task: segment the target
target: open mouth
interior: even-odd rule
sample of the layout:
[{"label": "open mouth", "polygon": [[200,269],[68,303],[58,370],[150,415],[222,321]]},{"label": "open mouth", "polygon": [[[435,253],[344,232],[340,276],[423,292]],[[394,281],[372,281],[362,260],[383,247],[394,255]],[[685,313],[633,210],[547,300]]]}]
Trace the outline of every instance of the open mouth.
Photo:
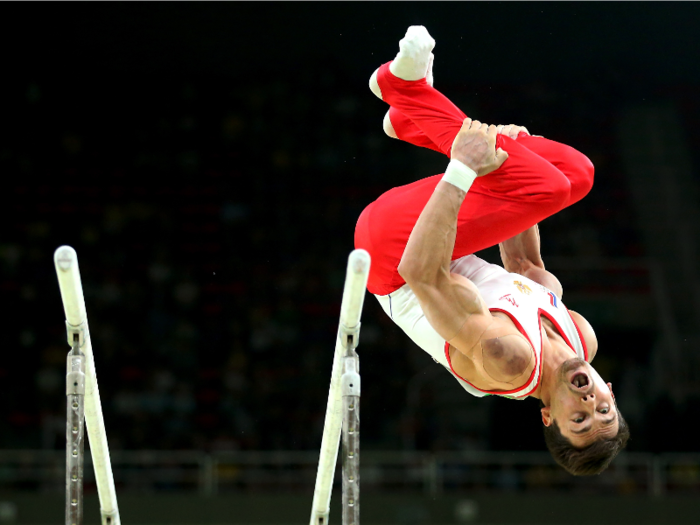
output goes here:
[{"label": "open mouth", "polygon": [[588,375],[582,372],[577,372],[571,380],[571,384],[578,389],[582,389],[589,386],[589,380]]}]

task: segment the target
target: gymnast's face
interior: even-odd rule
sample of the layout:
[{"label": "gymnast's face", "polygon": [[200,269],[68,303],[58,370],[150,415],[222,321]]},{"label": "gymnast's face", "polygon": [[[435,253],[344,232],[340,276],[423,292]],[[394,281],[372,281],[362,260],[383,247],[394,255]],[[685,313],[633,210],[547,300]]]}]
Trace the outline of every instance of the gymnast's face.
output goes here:
[{"label": "gymnast's face", "polygon": [[575,447],[582,448],[601,438],[611,438],[618,434],[619,424],[618,414],[611,383],[606,383],[590,364],[579,358],[574,358],[564,362],[557,371],[557,385],[549,407],[542,408],[542,416],[544,424],[549,427],[555,419],[563,436],[567,437]]}]

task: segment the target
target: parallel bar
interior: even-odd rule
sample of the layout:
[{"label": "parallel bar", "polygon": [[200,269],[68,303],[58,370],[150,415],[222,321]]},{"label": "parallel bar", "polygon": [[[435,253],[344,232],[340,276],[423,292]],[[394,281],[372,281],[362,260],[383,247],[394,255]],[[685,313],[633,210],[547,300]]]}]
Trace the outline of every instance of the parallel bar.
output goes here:
[{"label": "parallel bar", "polygon": [[80,348],[85,360],[85,417],[99,498],[103,525],[120,525],[120,520],[107,440],[98,387],[85,305],[76,251],[71,246],[61,246],[55,252],[54,261],[65,312],[69,344],[73,347],[74,337],[78,337]]},{"label": "parallel bar", "polygon": [[359,326],[370,268],[370,257],[368,252],[362,249],[356,249],[349,255],[340,314],[340,324],[350,328]]},{"label": "parallel bar", "polygon": [[338,336],[336,342],[325,421],[310,521],[310,525],[328,525],[331,493],[339,445],[342,420],[341,378],[343,371],[343,359],[349,347],[352,351],[357,345],[359,337],[361,315],[370,266],[370,256],[364,249],[353,250],[349,257],[342,301]]}]

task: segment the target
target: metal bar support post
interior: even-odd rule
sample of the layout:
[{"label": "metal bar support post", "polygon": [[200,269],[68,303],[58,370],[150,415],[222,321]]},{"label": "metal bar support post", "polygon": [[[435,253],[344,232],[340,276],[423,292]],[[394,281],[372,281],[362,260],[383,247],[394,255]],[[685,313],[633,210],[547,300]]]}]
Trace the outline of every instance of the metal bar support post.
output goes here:
[{"label": "metal bar support post", "polygon": [[81,351],[81,333],[68,327],[68,336],[73,336],[73,343],[72,348],[67,357],[67,367],[66,384],[67,406],[66,437],[67,441],[66,452],[66,487],[65,520],[66,525],[83,525],[83,476],[84,454],[84,407],[85,385],[85,356]]},{"label": "metal bar support post", "polygon": [[[360,460],[360,400],[361,388],[359,369],[359,358],[355,350],[359,333],[359,324],[357,334],[348,336],[345,356],[343,360],[343,373],[341,377],[341,387],[343,407],[342,438],[342,525],[359,525],[360,501],[360,472],[359,468]],[[344,329],[341,325],[341,334]]]}]

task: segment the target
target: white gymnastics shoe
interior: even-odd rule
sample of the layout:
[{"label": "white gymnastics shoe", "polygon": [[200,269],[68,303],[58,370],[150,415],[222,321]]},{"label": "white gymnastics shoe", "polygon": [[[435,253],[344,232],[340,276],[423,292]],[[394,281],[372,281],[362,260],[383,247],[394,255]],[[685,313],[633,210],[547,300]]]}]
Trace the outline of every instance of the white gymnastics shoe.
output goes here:
[{"label": "white gymnastics shoe", "polygon": [[[389,67],[391,73],[404,80],[413,81],[425,78],[429,85],[433,86],[433,75],[432,70],[434,58],[432,51],[435,45],[435,41],[423,26],[412,26],[407,29],[406,35],[399,43],[400,50]],[[370,89],[378,98],[383,99],[377,80],[377,69],[371,76],[369,82]]]},{"label": "white gymnastics shoe", "polygon": [[431,59],[432,51],[435,46],[435,41],[429,34],[427,30],[424,26],[412,26],[407,29],[406,35],[399,43],[400,50],[396,57],[389,67],[392,74],[399,78],[409,81],[419,80],[427,76]]}]

